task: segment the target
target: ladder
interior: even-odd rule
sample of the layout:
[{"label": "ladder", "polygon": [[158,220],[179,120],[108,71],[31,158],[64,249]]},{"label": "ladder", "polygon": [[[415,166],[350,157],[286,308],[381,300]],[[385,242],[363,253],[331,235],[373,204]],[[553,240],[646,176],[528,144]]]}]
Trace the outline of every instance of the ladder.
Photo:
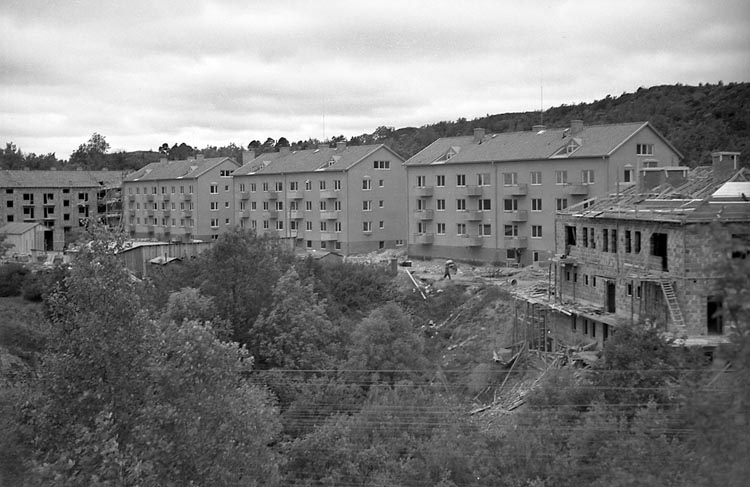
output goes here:
[{"label": "ladder", "polygon": [[671,281],[663,279],[660,282],[663,293],[667,302],[672,321],[678,330],[685,333],[685,326],[684,319],[675,294],[674,288]]}]

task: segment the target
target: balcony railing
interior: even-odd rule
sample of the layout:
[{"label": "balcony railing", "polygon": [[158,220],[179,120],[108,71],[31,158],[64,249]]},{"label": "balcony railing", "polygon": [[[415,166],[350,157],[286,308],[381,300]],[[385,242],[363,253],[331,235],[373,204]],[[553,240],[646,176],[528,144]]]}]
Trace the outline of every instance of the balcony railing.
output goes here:
[{"label": "balcony railing", "polygon": [[569,184],[566,188],[569,194],[575,196],[585,196],[589,194],[589,185],[585,184]]},{"label": "balcony railing", "polygon": [[290,212],[290,216],[289,216],[291,220],[299,220],[303,219],[303,212],[299,210],[291,210]]},{"label": "balcony railing", "polygon": [[320,219],[323,220],[336,220],[338,217],[339,213],[335,211],[321,211],[320,214]]},{"label": "balcony railing", "polygon": [[414,194],[418,197],[429,197],[433,196],[434,192],[434,187],[432,186],[424,186],[420,187],[415,187],[414,192]]},{"label": "balcony railing", "polygon": [[510,249],[520,249],[527,248],[527,237],[506,237],[504,238],[505,248]]},{"label": "balcony railing", "polygon": [[478,197],[483,195],[483,187],[481,186],[472,185],[468,186],[465,186],[465,195],[471,197]]},{"label": "balcony railing", "polygon": [[323,199],[335,199],[337,196],[335,191],[331,190],[321,190],[320,193],[320,198]]},{"label": "balcony railing", "polygon": [[471,210],[473,211],[469,211],[461,212],[461,215],[465,221],[481,221],[483,218],[483,212],[475,210]]},{"label": "balcony railing", "polygon": [[246,200],[250,198],[250,192],[248,191],[240,191],[240,199],[245,200]]},{"label": "balcony railing", "polygon": [[430,209],[425,209],[421,210],[416,210],[415,213],[417,220],[424,221],[428,221],[433,219],[434,215],[434,210]]},{"label": "balcony railing", "polygon": [[265,218],[272,219],[277,219],[279,216],[279,211],[274,209],[269,209],[271,210],[265,210],[263,214]]},{"label": "balcony railing", "polygon": [[276,191],[269,191],[267,194],[267,198],[270,200],[277,200],[279,196],[280,192]]},{"label": "balcony railing", "polygon": [[321,241],[337,241],[338,239],[338,235],[334,232],[321,232],[320,237]]},{"label": "balcony railing", "polygon": [[414,234],[414,240],[416,244],[431,245],[434,241],[434,234],[432,233],[416,233],[418,234]]},{"label": "balcony railing", "polygon": [[484,237],[479,235],[463,235],[462,237],[464,241],[466,246],[471,247],[478,247],[483,246],[484,241]]},{"label": "balcony railing", "polygon": [[182,194],[182,199],[185,201],[191,201],[192,199],[192,194],[188,193],[184,193],[186,194]]},{"label": "balcony railing", "polygon": [[287,192],[287,198],[291,200],[296,200],[303,199],[304,195],[302,191],[296,190],[290,190],[288,191]]},{"label": "balcony railing", "polygon": [[512,222],[524,222],[528,220],[528,211],[526,210],[516,210],[518,211],[511,212],[507,214]]},{"label": "balcony railing", "polygon": [[523,196],[527,195],[528,191],[528,183],[522,183],[517,185],[509,187],[506,193],[514,196]]}]

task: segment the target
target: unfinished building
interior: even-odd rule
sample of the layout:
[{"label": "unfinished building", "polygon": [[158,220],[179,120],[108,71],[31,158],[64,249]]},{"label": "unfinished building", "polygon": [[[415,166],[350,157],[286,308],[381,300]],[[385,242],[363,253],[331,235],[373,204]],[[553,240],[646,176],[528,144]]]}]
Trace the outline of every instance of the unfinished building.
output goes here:
[{"label": "unfinished building", "polygon": [[641,170],[637,185],[611,196],[589,199],[558,213],[556,221],[556,254],[549,271],[548,282],[517,292],[516,319],[524,339],[551,351],[560,345],[603,344],[620,325],[643,322],[689,344],[711,348],[727,340],[728,330],[725,325],[722,286],[738,259],[745,259],[750,248],[750,171],[737,169],[738,153],[715,152],[712,167],[650,169]]}]

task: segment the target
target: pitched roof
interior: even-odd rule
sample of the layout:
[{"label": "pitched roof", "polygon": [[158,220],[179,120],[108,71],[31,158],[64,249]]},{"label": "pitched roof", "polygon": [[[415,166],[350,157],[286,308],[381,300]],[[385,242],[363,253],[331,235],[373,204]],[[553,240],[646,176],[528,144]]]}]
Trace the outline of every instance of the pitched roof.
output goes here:
[{"label": "pitched roof", "polygon": [[125,178],[124,182],[167,180],[172,179],[195,179],[220,164],[228,160],[236,166],[240,166],[232,157],[218,157],[216,158],[190,159],[188,160],[176,160],[150,163],[139,170],[130,174]]},{"label": "pitched roof", "polygon": [[345,171],[352,167],[371,154],[379,149],[384,148],[396,156],[399,160],[404,161],[401,157],[383,144],[376,145],[348,146],[341,148],[325,148],[292,151],[264,153],[244,165],[233,173],[234,176],[248,175],[259,173],[266,174],[301,173],[319,171]]},{"label": "pitched roof", "polygon": [[123,174],[119,171],[46,171],[2,170],[0,174],[0,187],[5,188],[91,188],[106,187],[120,184],[123,179]]},{"label": "pitched roof", "polygon": [[[474,142],[474,136],[465,136],[442,138],[434,142],[411,158],[406,162],[407,166],[449,163],[469,163],[476,162],[534,160],[553,158],[561,149],[565,154],[565,148],[572,143],[576,149],[571,152],[570,157],[601,157],[609,155],[625,142],[644,128],[649,127],[681,157],[674,147],[646,122],[629,123],[587,126],[583,126],[581,131],[572,136],[569,129],[545,129],[538,131],[513,132],[485,135],[479,143]],[[445,156],[450,151],[456,154],[445,161]]]},{"label": "pitched roof", "polygon": [[0,227],[0,234],[5,235],[20,235],[25,233],[41,225],[39,222],[12,222]]}]

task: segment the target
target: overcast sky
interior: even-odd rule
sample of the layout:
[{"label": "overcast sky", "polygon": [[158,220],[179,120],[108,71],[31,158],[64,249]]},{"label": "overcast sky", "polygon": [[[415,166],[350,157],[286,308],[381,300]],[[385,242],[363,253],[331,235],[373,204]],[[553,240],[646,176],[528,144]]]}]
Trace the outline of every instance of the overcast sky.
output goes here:
[{"label": "overcast sky", "polygon": [[247,144],[254,139],[285,137],[289,140],[370,134],[381,124],[398,128],[506,112],[536,110],[553,106],[591,101],[656,85],[750,81],[750,3],[745,0],[705,0],[438,1],[220,0],[204,1],[182,0],[0,0],[0,143],[13,142],[26,153],[54,153],[64,160],[95,131],[105,136],[114,150],[157,150],[160,144],[185,142],[201,149],[207,145]]}]

